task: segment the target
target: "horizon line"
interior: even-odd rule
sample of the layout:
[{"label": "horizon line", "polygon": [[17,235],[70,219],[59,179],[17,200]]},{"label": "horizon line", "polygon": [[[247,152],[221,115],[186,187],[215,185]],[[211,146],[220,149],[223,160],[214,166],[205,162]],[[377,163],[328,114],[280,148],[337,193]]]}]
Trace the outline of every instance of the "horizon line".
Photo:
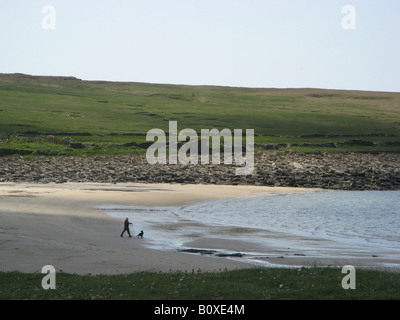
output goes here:
[{"label": "horizon line", "polygon": [[10,73],[4,72],[0,72],[0,75],[18,75],[35,77],[72,78],[79,81],[96,82],[126,83],[146,84],[151,85],[181,86],[196,87],[216,87],[227,88],[250,89],[255,89],[262,90],[260,89],[285,90],[323,90],[346,91],[376,92],[379,93],[390,93],[399,94],[400,91],[384,90],[355,89],[332,88],[314,87],[272,87],[250,86],[232,85],[210,84],[195,84],[175,83],[153,82],[149,82],[129,80],[113,80],[85,79],[79,78],[75,76],[69,75],[55,75],[33,74],[18,72]]}]

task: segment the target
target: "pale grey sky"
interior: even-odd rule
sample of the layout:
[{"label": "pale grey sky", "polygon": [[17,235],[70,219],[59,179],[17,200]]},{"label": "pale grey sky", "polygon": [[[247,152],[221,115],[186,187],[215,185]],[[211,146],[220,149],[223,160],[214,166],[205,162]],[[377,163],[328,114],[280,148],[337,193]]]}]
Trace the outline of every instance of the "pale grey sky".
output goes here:
[{"label": "pale grey sky", "polygon": [[[203,85],[218,85],[252,87],[353,89],[400,92],[400,0],[345,0],[258,0],[81,0],[0,0],[0,72],[5,73],[17,72],[38,75],[54,75],[75,76],[81,79]],[[351,5],[355,10],[355,21],[349,12],[341,13],[344,5]],[[346,26],[354,21],[355,29],[343,28],[343,18]],[[56,11],[41,11],[48,4]]]}]

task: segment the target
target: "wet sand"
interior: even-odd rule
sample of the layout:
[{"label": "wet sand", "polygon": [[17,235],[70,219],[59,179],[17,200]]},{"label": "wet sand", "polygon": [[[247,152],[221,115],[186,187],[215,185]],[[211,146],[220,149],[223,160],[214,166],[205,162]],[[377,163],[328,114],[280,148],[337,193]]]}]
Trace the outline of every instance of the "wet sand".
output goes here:
[{"label": "wet sand", "polygon": [[[122,220],[108,215],[95,207],[112,204],[147,206],[173,206],[189,204],[199,201],[258,196],[276,193],[304,192],[311,189],[278,187],[250,186],[155,184],[66,183],[60,184],[0,183],[0,271],[40,272],[43,265],[52,265],[59,271],[81,274],[116,274],[140,271],[190,271],[194,270],[209,271],[251,267],[255,265],[246,259],[180,252],[176,250],[161,250],[148,247],[150,239],[121,238]],[[265,248],[265,256],[258,260],[277,265],[328,265],[332,262],[344,263],[350,261],[357,266],[357,260],[330,257],[316,261],[311,257],[305,257],[289,251],[278,252],[277,248]],[[255,243],[225,239],[222,234],[220,239],[203,237],[185,245],[195,248],[210,248],[231,250],[239,252],[249,250]],[[377,261],[371,257],[367,262],[372,265]],[[364,263],[366,258],[360,257]]]},{"label": "wet sand", "polygon": [[123,221],[109,216],[94,207],[114,203],[132,205],[157,206],[179,205],[193,203],[197,201],[248,196],[255,196],[271,192],[299,192],[288,188],[277,188],[250,186],[231,186],[160,184],[112,184],[90,183],[40,184],[24,183],[0,183],[0,190],[0,271],[38,272],[45,265],[53,265],[56,269],[71,273],[86,274],[107,274],[126,273],[138,271],[161,271],[190,270],[216,271],[226,269],[249,267],[249,264],[222,258],[198,256],[183,253],[149,249],[146,245],[147,239],[120,237]]}]

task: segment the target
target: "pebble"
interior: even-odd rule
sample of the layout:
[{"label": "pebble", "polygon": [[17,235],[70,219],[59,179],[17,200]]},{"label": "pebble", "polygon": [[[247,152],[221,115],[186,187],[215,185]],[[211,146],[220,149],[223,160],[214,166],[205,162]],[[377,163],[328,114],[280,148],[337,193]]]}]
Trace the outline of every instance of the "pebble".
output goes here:
[{"label": "pebble", "polygon": [[181,164],[149,165],[145,156],[96,156],[88,157],[82,156],[56,157],[38,156],[27,159],[19,156],[8,156],[0,157],[0,182],[23,182],[54,183],[75,182],[124,183],[132,182],[153,183],[173,183],[241,185],[255,185],[352,190],[400,190],[400,153],[304,153],[279,151],[277,152],[255,152],[255,170],[251,175],[243,176],[235,175],[236,164],[213,164],[185,165]]}]

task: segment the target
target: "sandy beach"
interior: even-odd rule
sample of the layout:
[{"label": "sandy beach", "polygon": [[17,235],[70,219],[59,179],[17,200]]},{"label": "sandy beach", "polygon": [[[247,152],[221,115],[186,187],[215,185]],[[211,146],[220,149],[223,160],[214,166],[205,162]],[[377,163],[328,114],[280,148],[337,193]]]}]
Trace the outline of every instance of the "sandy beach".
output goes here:
[{"label": "sandy beach", "polygon": [[277,188],[246,186],[231,186],[150,184],[116,184],[82,183],[48,184],[14,183],[1,183],[0,188],[0,271],[40,272],[43,265],[53,265],[56,269],[71,273],[86,274],[106,274],[125,273],[137,271],[153,271],[198,270],[209,271],[247,267],[248,264],[221,258],[199,256],[178,252],[166,252],[146,248],[146,239],[120,237],[123,221],[109,216],[94,207],[111,203],[131,205],[155,206],[182,205],[202,200],[261,195],[267,192],[296,192],[288,188]]},{"label": "sandy beach", "polygon": [[[211,256],[150,248],[147,238],[143,239],[120,237],[123,220],[108,215],[97,207],[112,204],[146,206],[172,206],[192,204],[200,201],[259,196],[278,193],[306,192],[311,189],[278,187],[252,186],[200,185],[120,183],[122,184],[90,183],[37,184],[31,183],[0,183],[0,271],[40,272],[43,265],[52,265],[59,271],[81,274],[113,274],[146,271],[216,271],[227,269],[244,268],[255,266],[244,260]],[[188,245],[194,248],[221,248],[238,251],[255,244],[227,239],[222,234],[220,239],[199,238]],[[324,265],[340,261],[337,259],[316,260],[311,257],[292,256],[284,259],[273,255],[267,262],[290,265],[310,265],[317,264]],[[363,261],[368,263],[364,257],[360,257]]]}]

